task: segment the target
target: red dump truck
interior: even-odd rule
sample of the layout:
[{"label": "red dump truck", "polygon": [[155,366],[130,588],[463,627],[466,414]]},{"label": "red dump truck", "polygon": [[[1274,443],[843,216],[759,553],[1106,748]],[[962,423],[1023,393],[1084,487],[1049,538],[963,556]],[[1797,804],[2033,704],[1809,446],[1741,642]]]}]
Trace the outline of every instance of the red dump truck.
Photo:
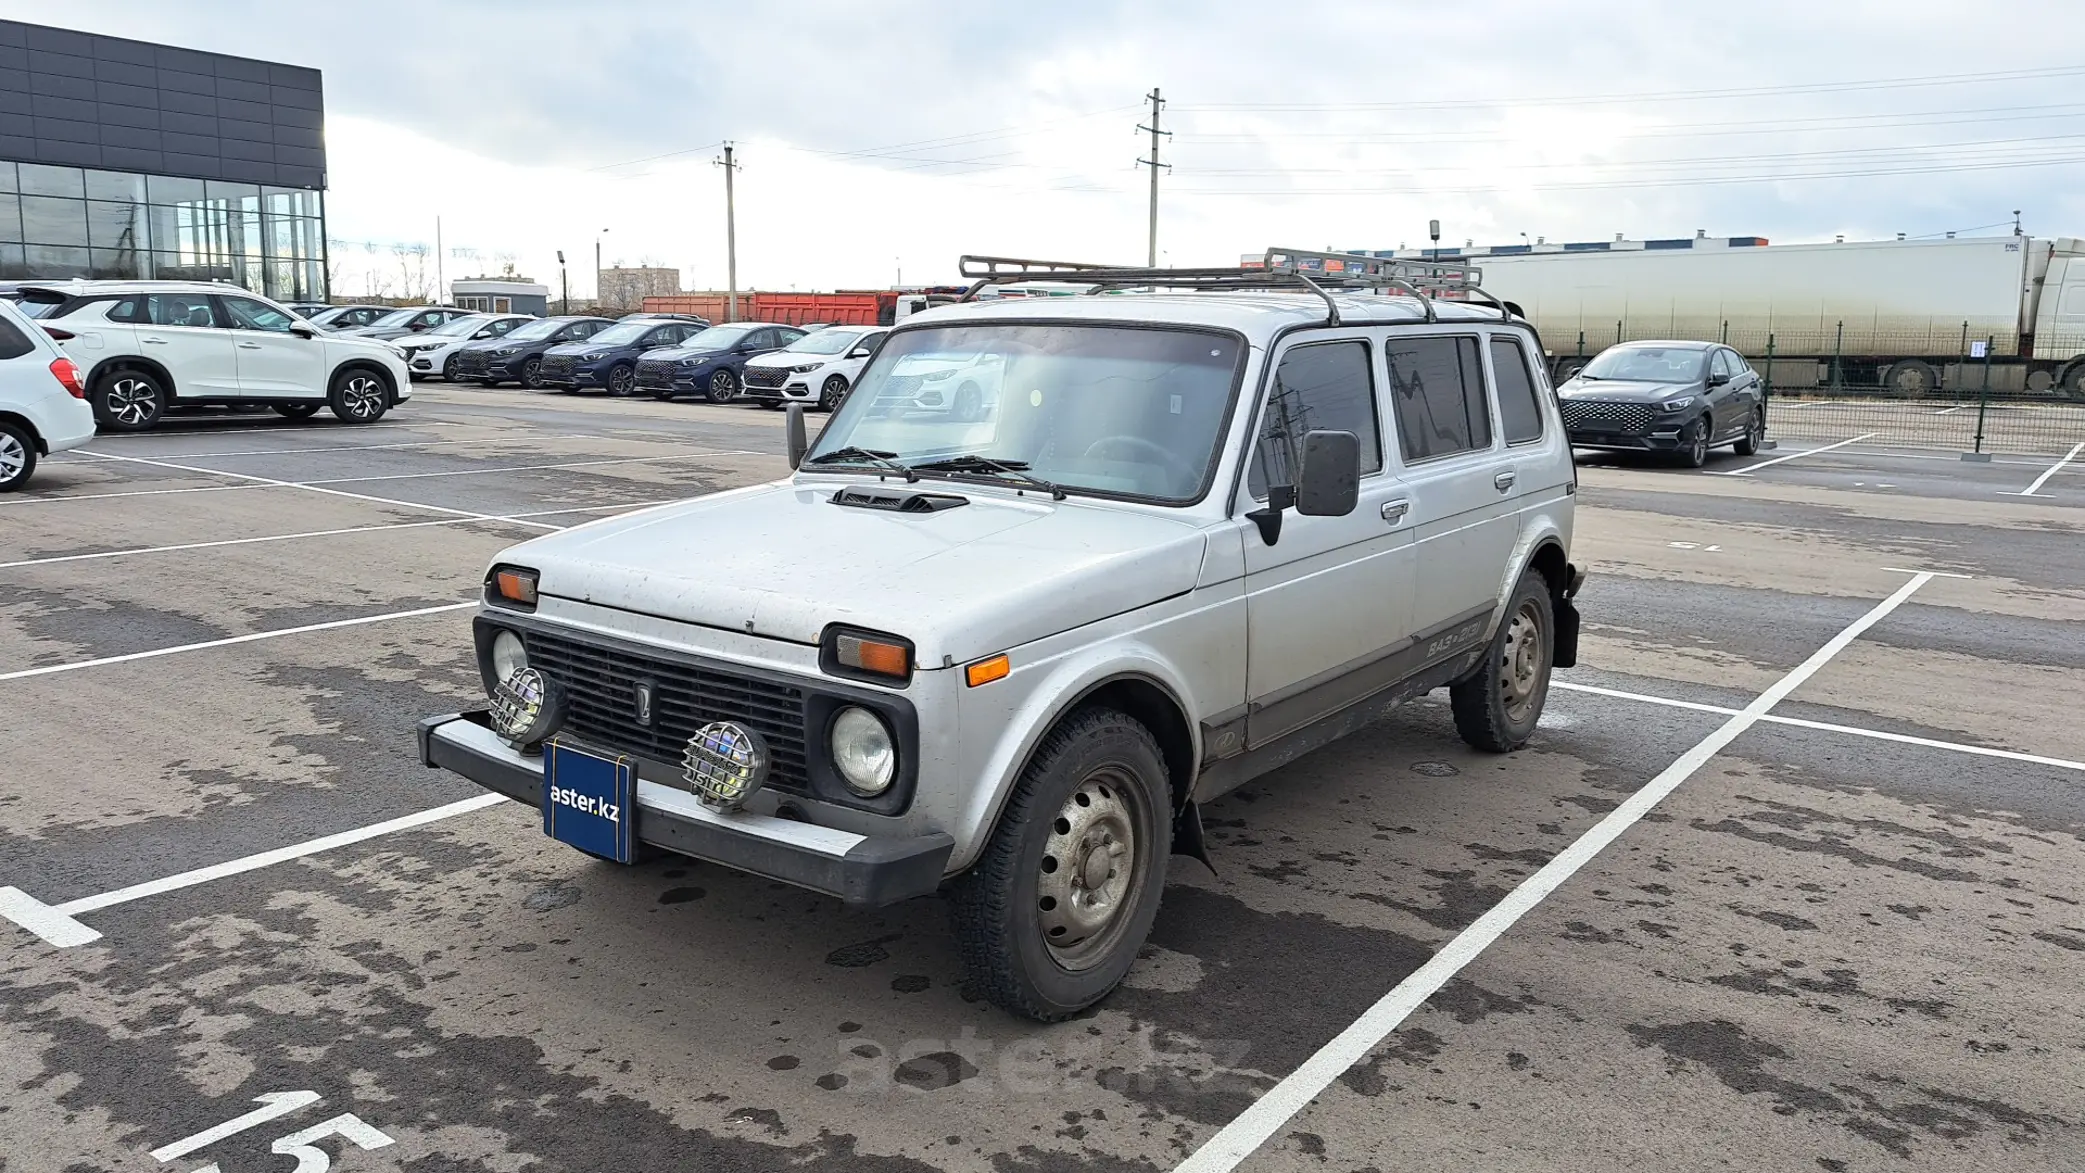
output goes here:
[{"label": "red dump truck", "polygon": [[[890,325],[930,305],[945,304],[965,292],[961,286],[903,290],[847,290],[819,293],[747,291],[738,294],[738,319],[796,325],[833,324],[856,325]],[[649,313],[694,313],[715,322],[731,320],[728,293],[708,292],[645,297],[642,310]]]}]

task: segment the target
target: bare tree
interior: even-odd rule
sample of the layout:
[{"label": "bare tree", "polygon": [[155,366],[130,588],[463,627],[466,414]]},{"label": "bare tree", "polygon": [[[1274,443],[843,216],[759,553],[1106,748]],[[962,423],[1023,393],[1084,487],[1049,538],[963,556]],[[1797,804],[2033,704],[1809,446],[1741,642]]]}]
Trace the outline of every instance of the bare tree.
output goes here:
[{"label": "bare tree", "polygon": [[429,247],[423,243],[409,245],[401,244],[393,245],[393,253],[398,265],[402,280],[401,299],[418,303],[430,301],[432,294],[432,279],[428,269]]}]

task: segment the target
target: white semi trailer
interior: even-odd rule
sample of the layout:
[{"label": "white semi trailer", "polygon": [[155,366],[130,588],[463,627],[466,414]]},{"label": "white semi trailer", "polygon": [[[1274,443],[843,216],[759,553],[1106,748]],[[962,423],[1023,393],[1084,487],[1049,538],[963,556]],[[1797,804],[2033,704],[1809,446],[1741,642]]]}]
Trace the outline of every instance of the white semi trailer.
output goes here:
[{"label": "white semi trailer", "polygon": [[1539,330],[1561,377],[1619,340],[1660,338],[1726,341],[1762,365],[1771,342],[1777,388],[1830,384],[1876,387],[1905,396],[1981,383],[1987,348],[1993,388],[2063,394],[2085,400],[2085,239],[2014,236],[1776,245],[1757,237],[1713,238],[1693,238],[1367,253],[1404,259],[1464,260],[1481,270],[1484,289],[1519,306]]}]

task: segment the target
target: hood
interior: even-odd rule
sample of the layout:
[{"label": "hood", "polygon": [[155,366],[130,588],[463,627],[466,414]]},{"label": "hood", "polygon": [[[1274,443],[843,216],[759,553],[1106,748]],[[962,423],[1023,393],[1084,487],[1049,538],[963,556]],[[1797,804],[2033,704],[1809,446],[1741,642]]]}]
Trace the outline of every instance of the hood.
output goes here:
[{"label": "hood", "polygon": [[705,348],[701,349],[675,346],[651,349],[643,353],[649,359],[676,361],[691,359],[707,359],[721,357],[731,353],[726,350]]},{"label": "hood", "polygon": [[1605,402],[1652,403],[1682,395],[1700,393],[1703,385],[1698,381],[1670,383],[1634,380],[1589,380],[1574,377],[1558,389],[1559,396],[1566,399],[1580,398]]},{"label": "hood", "polygon": [[595,344],[587,341],[560,343],[550,347],[545,352],[546,357],[552,355],[577,357],[598,351],[606,352],[619,350],[625,348],[613,345]]},{"label": "hood", "polygon": [[923,668],[966,662],[1191,590],[1200,574],[1206,540],[1188,520],[1078,501],[1051,502],[942,481],[882,485],[963,496],[969,504],[930,513],[902,513],[834,505],[839,488],[877,486],[864,477],[841,484],[772,483],[623,515],[538,538],[503,552],[498,560],[538,569],[544,594],[804,644],[816,644],[827,625],[839,623],[911,638]]},{"label": "hood", "polygon": [[805,352],[772,351],[749,358],[746,364],[749,368],[792,368],[799,365],[824,365],[839,356],[813,354]]}]

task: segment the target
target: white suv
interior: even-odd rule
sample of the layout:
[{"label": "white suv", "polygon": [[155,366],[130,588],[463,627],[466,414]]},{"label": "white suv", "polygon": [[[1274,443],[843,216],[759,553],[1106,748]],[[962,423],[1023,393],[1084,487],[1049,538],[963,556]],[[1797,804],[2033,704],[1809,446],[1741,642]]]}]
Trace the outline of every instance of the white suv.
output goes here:
[{"label": "white suv", "polygon": [[[1195,291],[979,302],[928,310],[893,328],[806,456],[800,406],[789,409],[792,478],[588,524],[506,549],[490,566],[474,636],[490,709],[423,721],[422,758],[541,810],[545,832],[585,853],[628,863],[645,844],[870,905],[945,891],[974,988],[1009,1012],[1056,1021],[1098,1001],[1124,977],[1154,921],[1171,856],[1204,854],[1198,806],[1369,723],[1403,700],[1445,685],[1460,736],[1488,752],[1516,749],[1536,730],[1553,668],[1576,662],[1575,468],[1533,328],[1502,304],[1384,295],[1401,282],[1485,298],[1442,267],[1345,257],[1337,275],[1306,275],[1286,251],[1258,270],[1062,270],[1056,277],[1108,290],[1187,285]],[[922,358],[994,360],[1003,389],[979,415],[887,407],[882,385]],[[1001,280],[1001,263],[965,258],[965,277]]]},{"label": "white suv", "polygon": [[794,402],[813,404],[825,411],[835,410],[887,330],[881,327],[837,325],[814,330],[779,350],[753,357],[746,362],[741,397],[773,403]]},{"label": "white suv", "polygon": [[348,423],[371,423],[410,395],[410,380],[400,350],[387,342],[328,334],[270,300],[233,286],[182,282],[85,281],[23,286],[15,291],[21,309],[51,330],[85,374],[89,401],[102,429],[133,432],[154,427],[170,407],[193,405],[265,405],[292,419],[307,417],[326,406]]},{"label": "white suv", "polygon": [[0,492],[12,491],[26,485],[41,456],[85,445],[95,433],[93,414],[84,401],[84,382],[75,362],[63,354],[49,335],[21,313],[10,300],[0,299]]}]

